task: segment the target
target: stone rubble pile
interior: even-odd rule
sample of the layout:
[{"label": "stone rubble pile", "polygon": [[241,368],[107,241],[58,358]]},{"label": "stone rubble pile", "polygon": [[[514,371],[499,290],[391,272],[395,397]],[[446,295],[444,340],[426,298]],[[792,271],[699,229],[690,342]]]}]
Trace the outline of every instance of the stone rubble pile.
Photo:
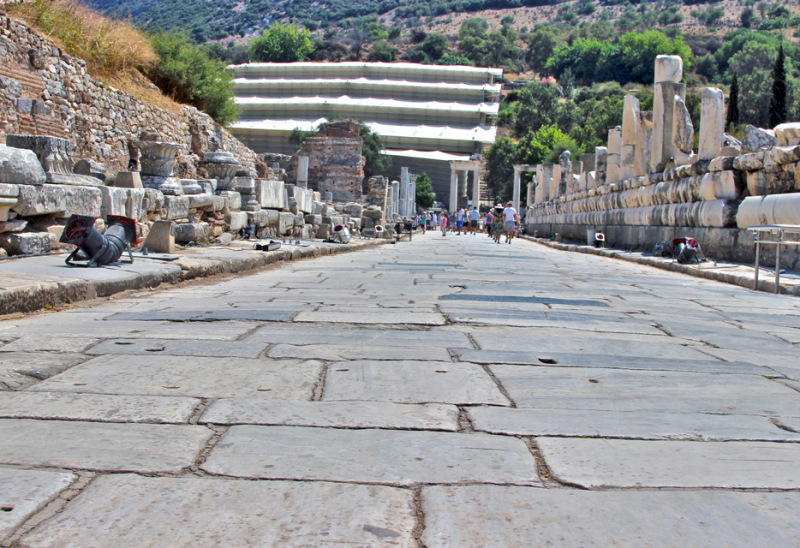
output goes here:
[{"label": "stone rubble pile", "polygon": [[[145,132],[134,143],[139,171],[123,171],[107,178],[105,167],[97,162],[84,160],[73,162],[73,148],[69,140],[54,137],[9,135],[0,151],[0,254],[15,255],[48,252],[59,248],[58,239],[69,216],[79,214],[98,218],[97,227],[102,231],[107,215],[122,215],[136,220],[140,238],[153,251],[171,251],[172,242],[205,244],[217,241],[226,233],[243,234],[247,232],[263,237],[322,238],[329,236],[334,225],[346,225],[352,233],[359,233],[364,218],[372,228],[372,217],[366,217],[361,203],[324,203],[317,192],[285,183],[285,171],[264,168],[259,179],[242,166],[231,152],[215,151],[206,154],[197,172],[207,178],[187,179],[175,175],[180,145],[163,141],[158,133]],[[158,230],[160,242],[147,238],[154,224],[164,221],[172,222],[167,231]]]},{"label": "stone rubble pile", "polygon": [[624,101],[623,125],[608,130],[608,147],[597,147],[594,154],[584,154],[579,161],[571,161],[569,151],[562,154],[559,163],[533,166],[515,166],[515,173],[530,171],[535,173],[528,191],[527,227],[530,233],[579,239],[594,231],[604,232],[608,241],[630,248],[647,248],[660,244],[669,249],[673,237],[694,234],[708,252],[720,259],[752,260],[751,237],[744,229],[751,225],[774,224],[800,225],[800,123],[783,124],[771,130],[748,126],[742,143],[724,132],[724,92],[715,88],[703,88],[698,151],[692,149],[695,131],[685,106],[685,84],[679,83],[683,75],[681,58],[676,56],[658,56],[655,68],[655,96],[653,112],[641,111],[637,99],[629,94]]}]

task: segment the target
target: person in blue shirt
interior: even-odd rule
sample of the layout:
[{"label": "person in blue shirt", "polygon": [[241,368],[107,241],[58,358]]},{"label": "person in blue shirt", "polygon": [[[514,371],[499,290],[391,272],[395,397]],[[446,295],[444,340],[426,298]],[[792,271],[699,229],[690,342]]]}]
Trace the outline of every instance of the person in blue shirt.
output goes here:
[{"label": "person in blue shirt", "polygon": [[479,213],[476,207],[474,205],[469,213],[470,223],[470,233],[474,235],[477,233],[479,217]]}]

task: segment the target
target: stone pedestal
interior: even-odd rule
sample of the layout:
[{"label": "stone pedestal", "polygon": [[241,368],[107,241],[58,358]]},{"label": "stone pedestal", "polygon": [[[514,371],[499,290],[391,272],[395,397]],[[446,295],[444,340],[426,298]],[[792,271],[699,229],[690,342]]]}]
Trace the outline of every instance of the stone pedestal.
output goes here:
[{"label": "stone pedestal", "polygon": [[653,130],[651,152],[651,162],[654,172],[661,172],[670,160],[672,158],[680,157],[679,150],[673,143],[673,126],[675,98],[676,96],[685,101],[685,85],[672,82],[657,82],[654,88]]},{"label": "stone pedestal", "polygon": [[201,166],[206,169],[209,178],[217,180],[217,190],[233,190],[233,179],[237,171],[243,169],[240,164],[230,152],[210,152],[205,155]]},{"label": "stone pedestal", "polygon": [[180,180],[173,175],[177,153],[182,149],[181,145],[157,141],[141,140],[133,143],[140,152],[140,174],[144,187],[157,189],[166,195],[182,196],[183,190]]},{"label": "stone pedestal", "polygon": [[308,188],[308,180],[309,156],[299,156],[298,159],[297,185],[303,188]]},{"label": "stone pedestal", "polygon": [[234,190],[240,194],[242,198],[241,211],[257,212],[261,210],[261,205],[256,197],[255,188],[255,179],[251,177],[249,172],[241,171],[236,173],[234,180]]},{"label": "stone pedestal", "polygon": [[72,144],[65,139],[47,136],[15,135],[6,135],[6,144],[10,147],[30,150],[34,152],[45,173],[45,183],[55,184],[83,186],[103,186],[103,181],[94,177],[75,174],[72,169],[73,162],[71,157],[73,149]]}]

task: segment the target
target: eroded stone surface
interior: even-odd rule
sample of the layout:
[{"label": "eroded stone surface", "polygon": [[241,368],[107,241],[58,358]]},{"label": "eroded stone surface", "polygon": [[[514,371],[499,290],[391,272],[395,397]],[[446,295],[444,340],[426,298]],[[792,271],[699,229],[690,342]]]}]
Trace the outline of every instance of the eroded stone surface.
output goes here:
[{"label": "eroded stone surface", "polygon": [[521,440],[497,436],[435,432],[412,432],[377,430],[343,430],[323,428],[244,426],[232,426],[212,451],[202,468],[212,474],[254,478],[310,479],[408,485],[416,483],[499,483],[539,485],[535,463],[527,447]]},{"label": "eroded stone surface", "polygon": [[440,314],[432,311],[399,309],[365,308],[353,308],[346,310],[336,307],[324,307],[320,310],[300,312],[293,320],[297,322],[317,322],[363,324],[396,324],[419,325],[444,325],[446,319]]},{"label": "eroded stone surface", "polygon": [[90,393],[209,397],[213,398],[251,396],[285,399],[310,399],[313,388],[322,370],[322,364],[316,361],[280,360],[254,360],[238,358],[215,358],[168,356],[102,356],[93,359],[79,367],[37,385],[32,389],[41,391],[84,392]]},{"label": "eroded stone surface", "polygon": [[177,472],[193,463],[213,432],[205,427],[186,425],[120,424],[67,421],[44,421],[25,419],[0,419],[0,439],[4,440],[0,447],[0,464],[9,464],[109,471],[162,472]]},{"label": "eroded stone surface", "polygon": [[613,546],[628,548],[652,547],[675,548],[714,546],[750,548],[757,536],[759,544],[766,546],[792,546],[800,543],[800,525],[795,518],[800,506],[798,493],[771,493],[700,491],[620,491],[604,492],[550,489],[546,490],[513,486],[472,485],[468,486],[433,486],[423,488],[423,509],[427,519],[422,542],[430,548],[458,548],[466,546],[520,547],[527,546]]},{"label": "eroded stone surface", "polygon": [[181,397],[132,396],[97,394],[74,394],[62,392],[49,392],[17,391],[15,392],[0,392],[0,418],[56,419],[103,422],[136,423],[186,423],[200,403],[200,399]]},{"label": "eroded stone surface", "polygon": [[393,347],[371,346],[341,345],[317,345],[297,346],[285,344],[278,344],[269,350],[268,356],[274,358],[294,358],[332,360],[332,361],[365,359],[380,360],[407,360],[438,361],[449,360],[450,355],[446,348],[424,347]]},{"label": "eroded stone surface", "polygon": [[[469,408],[468,413],[475,430],[498,434],[538,436],[601,437],[643,439],[701,440],[708,441],[751,440],[762,441],[800,441],[800,435],[778,427],[769,418],[761,416],[669,412],[633,412],[557,409],[520,409],[483,406]],[[787,419],[788,423],[797,425],[800,419]]]},{"label": "eroded stone surface", "polygon": [[461,404],[481,404],[510,405],[488,374],[479,365],[464,363],[400,361],[375,361],[361,360],[332,365],[327,373],[323,400],[390,401],[400,403],[426,403],[431,402]]},{"label": "eroded stone surface", "polygon": [[222,357],[257,358],[268,344],[243,341],[186,340],[152,339],[115,339],[104,341],[91,349],[86,353],[92,355],[115,354],[165,355],[180,356]]},{"label": "eroded stone surface", "polygon": [[117,475],[98,478],[63,512],[23,538],[22,545],[29,548],[42,547],[82,548],[88,545],[98,548],[115,548],[129,544],[133,538],[138,547],[169,546],[173,548],[194,548],[200,546],[302,547],[332,545],[416,547],[411,532],[415,523],[411,491],[391,487],[353,485],[319,482],[259,482],[190,478],[148,478],[132,475]]},{"label": "eroded stone surface", "polygon": [[268,343],[284,343],[294,345],[355,345],[381,347],[410,346],[425,346],[455,348],[471,348],[472,346],[465,334],[443,331],[414,331],[363,329],[344,329],[297,327],[267,326],[259,329],[244,340]]},{"label": "eroded stone surface", "polygon": [[434,404],[417,405],[397,404],[386,402],[331,402],[279,401],[251,398],[217,399],[200,418],[200,423],[302,426],[353,428],[383,428],[457,431],[458,427],[458,410],[454,405]]},{"label": "eroded stone surface", "polygon": [[8,468],[0,468],[0,542],[11,533],[17,527],[21,525],[32,515],[38,511],[65,489],[78,477],[74,474],[57,472]]},{"label": "eroded stone surface", "polygon": [[679,441],[640,441],[636,440],[546,438],[536,438],[537,445],[550,470],[552,477],[562,482],[587,488],[629,487],[744,488],[797,489],[800,485],[800,444],[763,442],[701,442]]},{"label": "eroded stone surface", "polygon": [[34,384],[40,380],[48,378],[61,372],[88,359],[86,355],[78,354],[57,354],[42,352],[9,352],[0,354],[0,390],[19,389]]},{"label": "eroded stone surface", "polygon": [[33,352],[42,351],[79,353],[84,351],[97,343],[99,339],[84,336],[62,337],[40,334],[34,334],[32,335],[26,335],[0,348],[0,352]]}]

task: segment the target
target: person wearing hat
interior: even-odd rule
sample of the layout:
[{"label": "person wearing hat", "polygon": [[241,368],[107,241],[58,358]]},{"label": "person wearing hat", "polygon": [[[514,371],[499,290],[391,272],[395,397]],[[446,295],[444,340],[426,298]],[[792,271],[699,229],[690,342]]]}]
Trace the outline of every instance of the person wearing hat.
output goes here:
[{"label": "person wearing hat", "polygon": [[506,208],[503,210],[504,222],[504,230],[506,234],[506,243],[510,244],[516,231],[516,224],[519,219],[518,215],[511,201],[509,201]]}]

